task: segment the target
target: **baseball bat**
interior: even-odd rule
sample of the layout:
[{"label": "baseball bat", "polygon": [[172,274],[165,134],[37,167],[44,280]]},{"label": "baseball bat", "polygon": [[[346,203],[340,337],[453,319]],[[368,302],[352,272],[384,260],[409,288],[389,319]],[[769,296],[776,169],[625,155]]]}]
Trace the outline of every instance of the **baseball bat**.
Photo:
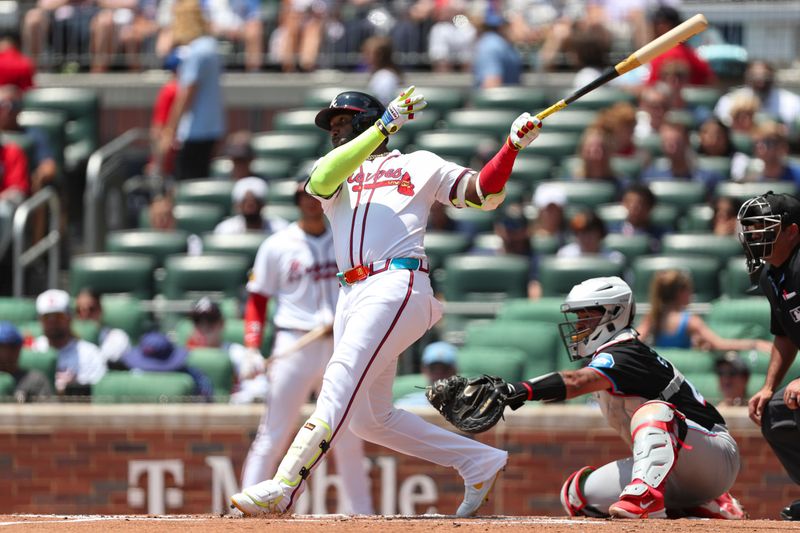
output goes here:
[{"label": "baseball bat", "polygon": [[607,68],[598,78],[578,89],[570,95],[537,114],[536,117],[541,120],[566,107],[571,103],[597,88],[607,83],[617,77],[642,65],[706,29],[708,25],[707,19],[701,14],[696,14],[671,30],[646,44],[612,67]]}]

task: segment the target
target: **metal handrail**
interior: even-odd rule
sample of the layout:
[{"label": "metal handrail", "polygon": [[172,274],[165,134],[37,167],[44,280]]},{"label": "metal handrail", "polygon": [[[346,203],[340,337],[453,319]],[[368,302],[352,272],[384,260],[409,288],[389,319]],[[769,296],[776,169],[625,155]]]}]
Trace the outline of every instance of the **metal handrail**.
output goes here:
[{"label": "metal handrail", "polygon": [[16,205],[9,201],[0,200],[0,220],[8,220],[8,224],[0,224],[0,258],[3,258],[11,242],[12,232],[12,225],[13,215]]},{"label": "metal handrail", "polygon": [[125,150],[138,141],[148,139],[148,131],[143,128],[134,128],[122,134],[97,150],[91,155],[87,163],[86,180],[86,186],[84,196],[84,247],[87,252],[94,253],[101,249],[107,229],[107,220],[99,213],[104,212],[106,196],[111,185],[117,185],[121,188],[121,180],[113,180],[118,160],[115,156],[121,155]]},{"label": "metal handrail", "polygon": [[[13,251],[13,296],[18,297],[24,296],[24,279],[25,269],[43,254],[48,252],[48,287],[53,288],[57,286],[59,267],[59,243],[61,239],[59,228],[61,214],[60,203],[56,190],[51,187],[46,187],[19,205],[14,213],[12,233]],[[32,211],[47,202],[49,210],[49,232],[39,241],[25,250],[25,233],[26,225]]]}]

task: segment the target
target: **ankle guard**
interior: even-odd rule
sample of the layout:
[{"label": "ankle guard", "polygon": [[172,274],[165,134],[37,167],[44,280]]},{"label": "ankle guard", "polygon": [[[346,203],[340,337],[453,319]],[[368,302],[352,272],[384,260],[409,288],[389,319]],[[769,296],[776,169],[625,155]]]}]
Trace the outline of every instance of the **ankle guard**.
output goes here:
[{"label": "ankle guard", "polygon": [[560,499],[563,507],[570,516],[583,516],[599,518],[608,516],[608,514],[599,511],[588,504],[583,488],[585,480],[594,470],[594,468],[587,466],[580,469],[569,476],[563,486],[560,492]]},{"label": "ankle guard", "polygon": [[311,469],[319,457],[328,450],[332,433],[328,424],[319,419],[311,418],[305,423],[296,436],[284,458],[278,468],[274,479],[289,486],[295,487],[310,474]]}]

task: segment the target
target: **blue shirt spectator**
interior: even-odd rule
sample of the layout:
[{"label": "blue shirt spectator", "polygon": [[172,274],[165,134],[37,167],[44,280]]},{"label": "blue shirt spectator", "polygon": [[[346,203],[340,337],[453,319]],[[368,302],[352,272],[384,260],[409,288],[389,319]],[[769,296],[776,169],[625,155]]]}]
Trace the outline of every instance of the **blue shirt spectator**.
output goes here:
[{"label": "blue shirt spectator", "polygon": [[220,84],[221,70],[221,63],[217,48],[217,40],[207,35],[193,40],[186,46],[178,72],[178,81],[181,88],[195,87],[195,95],[191,104],[182,116],[178,126],[176,138],[180,141],[193,141],[217,139],[223,136],[225,126],[224,122],[222,93]]},{"label": "blue shirt spectator", "polygon": [[473,65],[474,83],[475,87],[486,88],[507,85],[517,85],[521,83],[522,61],[519,53],[508,39],[502,33],[507,24],[503,17],[490,11],[486,16],[483,23],[483,31],[476,44]]}]

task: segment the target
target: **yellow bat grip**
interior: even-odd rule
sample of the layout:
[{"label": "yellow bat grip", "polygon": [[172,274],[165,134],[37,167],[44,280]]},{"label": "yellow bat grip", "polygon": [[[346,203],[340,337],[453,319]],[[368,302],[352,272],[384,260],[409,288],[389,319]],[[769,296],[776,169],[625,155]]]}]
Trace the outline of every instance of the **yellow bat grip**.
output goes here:
[{"label": "yellow bat grip", "polygon": [[552,105],[546,109],[537,114],[536,117],[537,119],[542,120],[547,117],[556,112],[567,107],[567,103],[563,99],[558,102]]}]

